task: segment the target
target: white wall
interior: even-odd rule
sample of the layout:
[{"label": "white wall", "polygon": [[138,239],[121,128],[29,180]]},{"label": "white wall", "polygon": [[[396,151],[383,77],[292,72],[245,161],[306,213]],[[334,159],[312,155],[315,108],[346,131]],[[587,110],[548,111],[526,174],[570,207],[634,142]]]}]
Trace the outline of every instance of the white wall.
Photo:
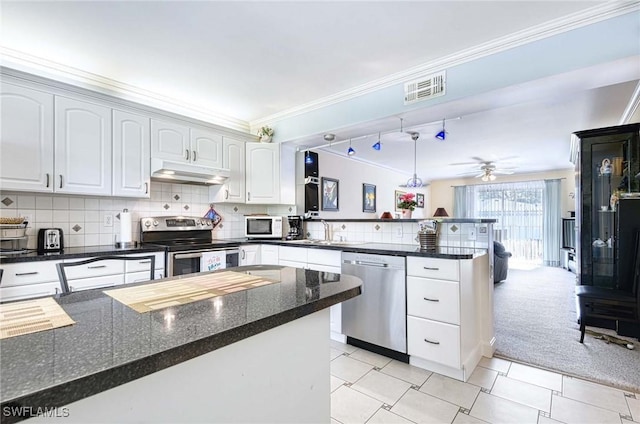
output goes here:
[{"label": "white wall", "polygon": [[[562,195],[562,209],[561,213],[564,218],[569,216],[568,211],[575,211],[575,199],[570,196],[575,193],[575,176],[573,168],[567,170],[560,170],[537,173],[499,176],[493,183],[531,181],[535,180],[554,179],[561,178]],[[475,178],[460,178],[456,179],[439,180],[431,182],[431,203],[434,209],[438,207],[444,207],[450,216],[453,216],[454,191],[453,186],[485,184],[487,183]]]},{"label": "white wall", "polygon": [[[319,176],[331,178],[339,180],[339,211],[319,211],[319,217],[327,219],[370,219],[379,218],[386,210],[393,214],[400,213],[395,211],[395,191],[421,193],[425,195],[425,208],[415,208],[412,218],[422,218],[431,216],[430,189],[426,187],[410,190],[399,186],[407,181],[410,175],[397,172],[369,164],[344,156],[318,151],[319,163]],[[366,213],[362,211],[362,195],[363,183],[376,185],[376,213]],[[296,162],[297,166],[304,166],[304,152],[298,152]],[[298,177],[297,184],[303,184],[301,173],[297,173]],[[302,205],[305,199],[298,199],[298,204]],[[300,213],[305,212],[300,209]]]}]

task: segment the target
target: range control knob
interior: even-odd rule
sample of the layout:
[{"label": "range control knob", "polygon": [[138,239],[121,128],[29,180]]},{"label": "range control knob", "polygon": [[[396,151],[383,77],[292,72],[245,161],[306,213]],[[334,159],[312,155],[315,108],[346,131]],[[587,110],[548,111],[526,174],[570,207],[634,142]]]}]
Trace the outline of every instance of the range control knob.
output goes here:
[{"label": "range control knob", "polygon": [[148,220],[144,222],[144,226],[148,228],[151,226],[151,222],[152,221]]},{"label": "range control knob", "polygon": [[154,227],[159,225],[159,223],[156,219],[155,221],[154,219],[153,224]]},{"label": "range control knob", "polygon": [[206,221],[207,226],[211,226],[212,224],[213,223],[209,220]]}]

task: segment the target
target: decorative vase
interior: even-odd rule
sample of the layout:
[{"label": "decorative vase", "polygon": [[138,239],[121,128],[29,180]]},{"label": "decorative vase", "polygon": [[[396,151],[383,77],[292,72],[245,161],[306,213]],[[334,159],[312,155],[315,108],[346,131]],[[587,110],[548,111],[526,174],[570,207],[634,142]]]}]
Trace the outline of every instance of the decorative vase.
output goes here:
[{"label": "decorative vase", "polygon": [[260,142],[267,143],[273,142],[272,141],[272,136],[261,136],[260,138]]},{"label": "decorative vase", "polygon": [[412,215],[412,210],[408,209],[403,209],[402,212],[402,219],[411,219]]}]

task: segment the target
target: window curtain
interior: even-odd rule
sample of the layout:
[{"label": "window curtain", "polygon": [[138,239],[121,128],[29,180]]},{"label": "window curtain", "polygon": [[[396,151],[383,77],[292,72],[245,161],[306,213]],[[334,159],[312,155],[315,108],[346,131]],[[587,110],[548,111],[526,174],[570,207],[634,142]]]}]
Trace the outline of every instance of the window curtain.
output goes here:
[{"label": "window curtain", "polygon": [[543,264],[546,266],[552,266],[556,267],[560,266],[561,222],[561,179],[544,180],[543,209]]},{"label": "window curtain", "polygon": [[472,190],[472,186],[455,186],[454,189],[454,205],[453,216],[456,218],[469,218],[473,217],[473,196],[470,195]]}]

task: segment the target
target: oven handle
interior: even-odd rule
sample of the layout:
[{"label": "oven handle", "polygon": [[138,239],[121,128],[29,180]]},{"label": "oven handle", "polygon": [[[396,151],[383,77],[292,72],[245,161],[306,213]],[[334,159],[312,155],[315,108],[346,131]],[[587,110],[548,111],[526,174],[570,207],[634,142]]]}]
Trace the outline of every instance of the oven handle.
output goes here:
[{"label": "oven handle", "polygon": [[173,258],[176,259],[181,259],[198,258],[202,257],[202,252],[197,252],[199,253],[180,254],[175,254]]}]

